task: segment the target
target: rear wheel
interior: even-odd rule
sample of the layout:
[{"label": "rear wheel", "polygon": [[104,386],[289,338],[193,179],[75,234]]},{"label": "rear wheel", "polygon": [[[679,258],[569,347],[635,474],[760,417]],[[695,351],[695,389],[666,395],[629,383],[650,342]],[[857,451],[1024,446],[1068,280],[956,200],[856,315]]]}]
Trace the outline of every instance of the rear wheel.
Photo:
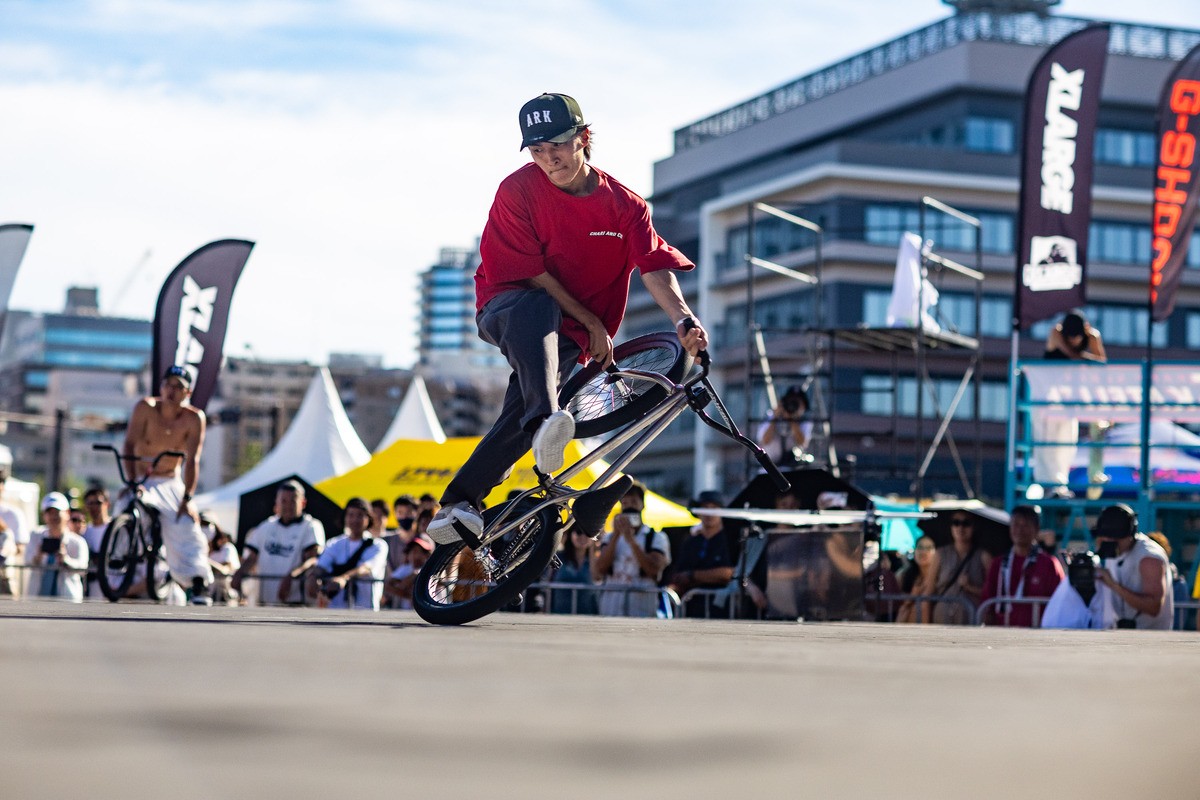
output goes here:
[{"label": "rear wheel", "polygon": [[131,514],[122,513],[111,521],[102,539],[97,578],[101,591],[108,600],[115,602],[125,596],[135,580],[138,564],[144,562],[146,552],[138,518]]},{"label": "rear wheel", "polygon": [[[560,391],[559,405],[570,412],[575,420],[577,439],[603,434],[629,424],[649,411],[666,397],[666,390],[654,382],[634,377],[615,378],[594,361],[571,376]],[[618,369],[630,369],[659,373],[675,383],[681,380],[691,366],[691,357],[672,333],[653,333],[636,338],[617,346],[614,351],[614,363]]]},{"label": "rear wheel", "polygon": [[[557,535],[561,525],[556,507],[550,507],[525,520],[516,530],[487,544],[477,553],[461,543],[438,546],[418,575],[413,594],[414,608],[423,619],[433,624],[456,625],[473,621],[504,607],[541,576],[550,562],[558,543]],[[485,511],[485,540],[487,540],[487,527],[507,504]]]}]

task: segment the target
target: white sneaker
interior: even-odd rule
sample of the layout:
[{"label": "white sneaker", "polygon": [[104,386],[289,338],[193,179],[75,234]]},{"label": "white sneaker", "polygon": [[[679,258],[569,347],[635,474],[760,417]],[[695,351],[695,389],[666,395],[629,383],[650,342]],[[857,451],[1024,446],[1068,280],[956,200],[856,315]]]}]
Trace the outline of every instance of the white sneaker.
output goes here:
[{"label": "white sneaker", "polygon": [[208,606],[213,606],[213,599],[207,594],[193,596],[191,602],[193,605]]},{"label": "white sneaker", "polygon": [[465,501],[441,507],[427,527],[426,533],[438,544],[453,544],[462,540],[462,537],[453,524],[457,522],[465,526],[477,537],[482,535],[484,525],[482,517],[477,510]]},{"label": "white sneaker", "polygon": [[570,413],[564,410],[560,410],[553,413],[544,420],[535,433],[532,442],[532,447],[536,464],[539,470],[546,474],[551,474],[562,468],[564,461],[564,451],[574,435],[575,423]]}]

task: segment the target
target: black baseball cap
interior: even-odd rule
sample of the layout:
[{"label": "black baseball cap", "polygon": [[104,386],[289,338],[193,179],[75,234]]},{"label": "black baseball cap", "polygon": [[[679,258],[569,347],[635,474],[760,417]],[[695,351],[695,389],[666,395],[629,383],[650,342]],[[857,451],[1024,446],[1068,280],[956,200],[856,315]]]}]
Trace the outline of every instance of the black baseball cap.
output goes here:
[{"label": "black baseball cap", "polygon": [[1124,504],[1116,504],[1104,508],[1099,515],[1095,525],[1092,530],[1093,537],[1099,537],[1119,539],[1135,535],[1137,531],[1137,517],[1132,508]]},{"label": "black baseball cap", "polygon": [[190,365],[173,365],[164,372],[162,379],[164,381],[172,377],[179,378],[189,389],[194,386],[196,378],[196,373],[195,368]]},{"label": "black baseball cap", "polygon": [[587,126],[577,101],[568,95],[556,93],[545,93],[525,103],[519,112],[519,122],[522,134],[521,150],[533,144],[544,142],[559,143],[566,142],[582,128]]}]

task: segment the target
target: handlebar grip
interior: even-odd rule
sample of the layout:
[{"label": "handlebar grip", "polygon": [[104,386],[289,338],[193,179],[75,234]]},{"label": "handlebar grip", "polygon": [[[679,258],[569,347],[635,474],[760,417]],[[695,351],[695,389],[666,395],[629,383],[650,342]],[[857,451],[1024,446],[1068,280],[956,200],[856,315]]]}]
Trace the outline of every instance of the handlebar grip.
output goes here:
[{"label": "handlebar grip", "polygon": [[[692,329],[699,327],[693,316],[685,316],[680,322],[683,334],[687,334]],[[698,351],[697,357],[703,369],[707,369],[710,364],[710,357],[706,349]]]},{"label": "handlebar grip", "polygon": [[779,492],[788,492],[791,488],[791,484],[782,474],[778,468],[768,455],[760,449],[755,455],[760,464],[771,478]]},{"label": "handlebar grip", "polygon": [[115,451],[116,449],[113,445],[107,444],[98,443],[94,443],[91,448],[95,451]]}]

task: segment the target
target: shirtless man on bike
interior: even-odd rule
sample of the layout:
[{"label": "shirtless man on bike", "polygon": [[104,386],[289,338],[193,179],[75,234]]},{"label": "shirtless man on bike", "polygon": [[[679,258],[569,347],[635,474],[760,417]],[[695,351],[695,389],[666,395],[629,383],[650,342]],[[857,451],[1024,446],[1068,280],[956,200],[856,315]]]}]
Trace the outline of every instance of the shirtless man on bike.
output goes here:
[{"label": "shirtless man on bike", "polygon": [[569,411],[558,408],[557,389],[569,375],[576,361],[591,358],[606,366],[613,360],[613,337],[624,315],[631,274],[636,268],[651,296],[669,317],[683,346],[694,354],[707,346],[707,335],[684,300],[672,270],[690,270],[695,266],[654,231],[646,201],[614,178],[590,165],[591,131],[576,101],[567,95],[551,93],[534,98],[520,109],[521,149],[528,148],[533,160],[501,182],[480,242],[481,263],[475,276],[479,336],[500,349],[513,369],[500,417],[447,487],[438,513],[426,531],[440,545],[475,539],[483,529],[481,502],[532,446],[538,470],[549,475],[562,468],[564,449],[574,435],[575,423]]},{"label": "shirtless man on bike", "polygon": [[190,589],[193,604],[212,605],[206,588],[214,581],[208,558],[208,543],[200,526],[198,513],[192,500],[198,479],[199,461],[205,434],[205,418],[203,412],[187,404],[195,379],[194,367],[177,365],[168,368],[162,377],[159,396],[145,397],[133,408],[122,451],[135,477],[147,474],[154,458],[163,451],[180,451],[186,458],[164,457],[143,484],[142,502],[158,510],[164,550],[172,578],[186,589]]}]

